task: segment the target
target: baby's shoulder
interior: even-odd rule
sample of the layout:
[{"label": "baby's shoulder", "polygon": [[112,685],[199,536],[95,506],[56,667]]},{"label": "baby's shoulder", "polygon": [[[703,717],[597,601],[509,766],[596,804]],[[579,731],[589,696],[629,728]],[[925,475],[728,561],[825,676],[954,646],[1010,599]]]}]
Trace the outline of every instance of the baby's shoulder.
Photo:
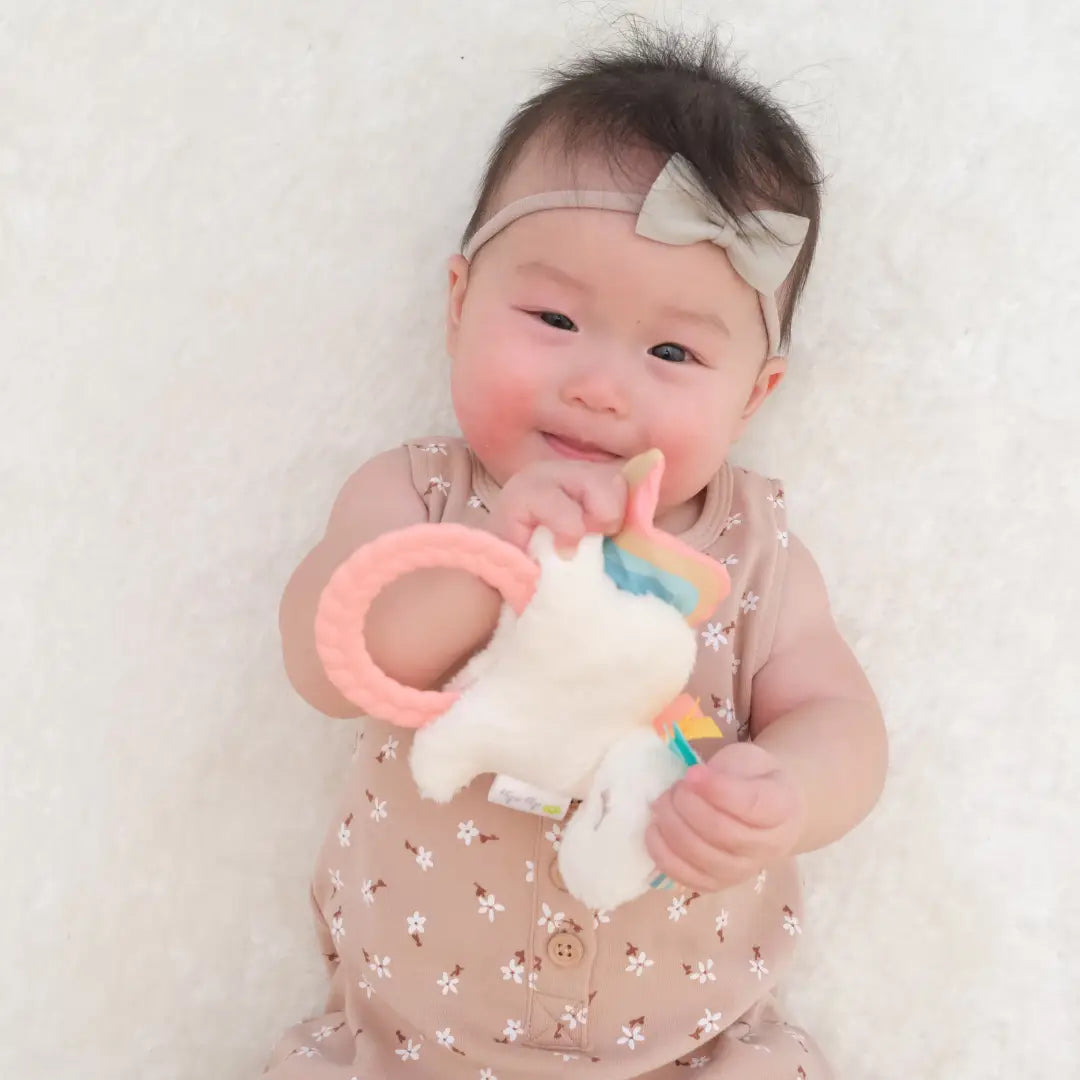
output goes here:
[{"label": "baby's shoulder", "polygon": [[721,557],[735,550],[747,555],[760,550],[785,550],[788,540],[788,525],[786,495],[782,481],[741,466],[728,465],[721,489],[714,542],[710,545],[710,554]]},{"label": "baby's shoulder", "polygon": [[485,476],[477,460],[465,440],[458,436],[426,436],[407,440],[404,445],[408,458],[412,484],[427,506],[430,521],[468,521],[476,511],[484,511]]},{"label": "baby's shoulder", "polygon": [[738,505],[739,509],[752,511],[763,508],[769,513],[783,512],[786,508],[783,482],[779,479],[742,466],[731,464],[729,468],[731,479],[731,498],[733,506]]},{"label": "baby's shoulder", "polygon": [[464,439],[459,436],[441,435],[427,435],[408,439],[403,443],[410,454],[422,454],[434,459],[440,458],[444,459],[468,453],[468,447]]},{"label": "baby's shoulder", "polygon": [[448,464],[461,460],[471,459],[472,453],[467,443],[460,436],[440,435],[427,435],[406,440],[403,445],[410,458],[430,466],[443,463]]}]

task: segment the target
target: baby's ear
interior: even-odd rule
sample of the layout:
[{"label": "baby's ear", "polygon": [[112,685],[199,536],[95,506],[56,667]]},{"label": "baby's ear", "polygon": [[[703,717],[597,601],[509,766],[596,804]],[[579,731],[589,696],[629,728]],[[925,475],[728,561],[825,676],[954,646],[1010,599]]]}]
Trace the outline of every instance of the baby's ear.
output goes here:
[{"label": "baby's ear", "polygon": [[742,414],[740,430],[745,427],[748,421],[784,378],[787,368],[787,359],[782,356],[773,356],[766,360],[756,378],[751,392],[748,398]]},{"label": "baby's ear", "polygon": [[448,299],[446,329],[447,352],[453,354],[461,319],[463,305],[469,277],[470,265],[463,255],[456,253],[448,260]]}]

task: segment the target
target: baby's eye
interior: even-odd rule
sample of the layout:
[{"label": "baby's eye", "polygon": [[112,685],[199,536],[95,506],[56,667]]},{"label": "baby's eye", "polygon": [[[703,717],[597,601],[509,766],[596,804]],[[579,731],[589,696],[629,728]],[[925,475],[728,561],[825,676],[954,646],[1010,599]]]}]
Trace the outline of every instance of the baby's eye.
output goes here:
[{"label": "baby's eye", "polygon": [[558,312],[543,311],[533,313],[548,325],[560,330],[567,331],[576,332],[578,328],[568,317]]},{"label": "baby's eye", "polygon": [[656,356],[660,359],[669,362],[679,364],[689,362],[695,359],[692,353],[684,347],[674,343],[662,343],[649,350],[650,354]]}]

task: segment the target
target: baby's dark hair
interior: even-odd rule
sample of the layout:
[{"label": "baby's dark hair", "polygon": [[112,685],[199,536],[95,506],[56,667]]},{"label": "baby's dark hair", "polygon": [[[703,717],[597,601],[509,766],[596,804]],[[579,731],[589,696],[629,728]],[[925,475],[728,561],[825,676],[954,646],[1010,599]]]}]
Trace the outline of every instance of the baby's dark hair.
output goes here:
[{"label": "baby's dark hair", "polygon": [[810,271],[819,231],[823,177],[813,148],[788,112],[773,100],[766,89],[740,74],[711,31],[693,36],[632,20],[623,45],[588,54],[546,73],[546,88],[520,106],[505,125],[489,157],[474,212],[464,233],[463,246],[487,219],[494,196],[532,138],[542,133],[571,159],[582,150],[601,150],[616,167],[621,167],[621,154],[631,147],[654,149],[663,159],[677,153],[689,161],[724,211],[734,217],[767,207],[808,217],[810,224],[803,247],[778,297],[782,345],[788,346],[794,312]]}]

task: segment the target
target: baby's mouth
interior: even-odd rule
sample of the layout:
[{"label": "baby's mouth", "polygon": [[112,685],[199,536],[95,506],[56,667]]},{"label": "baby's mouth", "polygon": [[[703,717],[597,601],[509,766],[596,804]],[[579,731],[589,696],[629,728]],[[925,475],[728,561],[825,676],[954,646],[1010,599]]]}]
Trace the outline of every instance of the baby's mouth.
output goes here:
[{"label": "baby's mouth", "polygon": [[606,463],[620,460],[620,456],[609,452],[594,444],[578,440],[568,436],[560,436],[552,433],[542,432],[543,437],[550,447],[562,456],[572,459]]}]

